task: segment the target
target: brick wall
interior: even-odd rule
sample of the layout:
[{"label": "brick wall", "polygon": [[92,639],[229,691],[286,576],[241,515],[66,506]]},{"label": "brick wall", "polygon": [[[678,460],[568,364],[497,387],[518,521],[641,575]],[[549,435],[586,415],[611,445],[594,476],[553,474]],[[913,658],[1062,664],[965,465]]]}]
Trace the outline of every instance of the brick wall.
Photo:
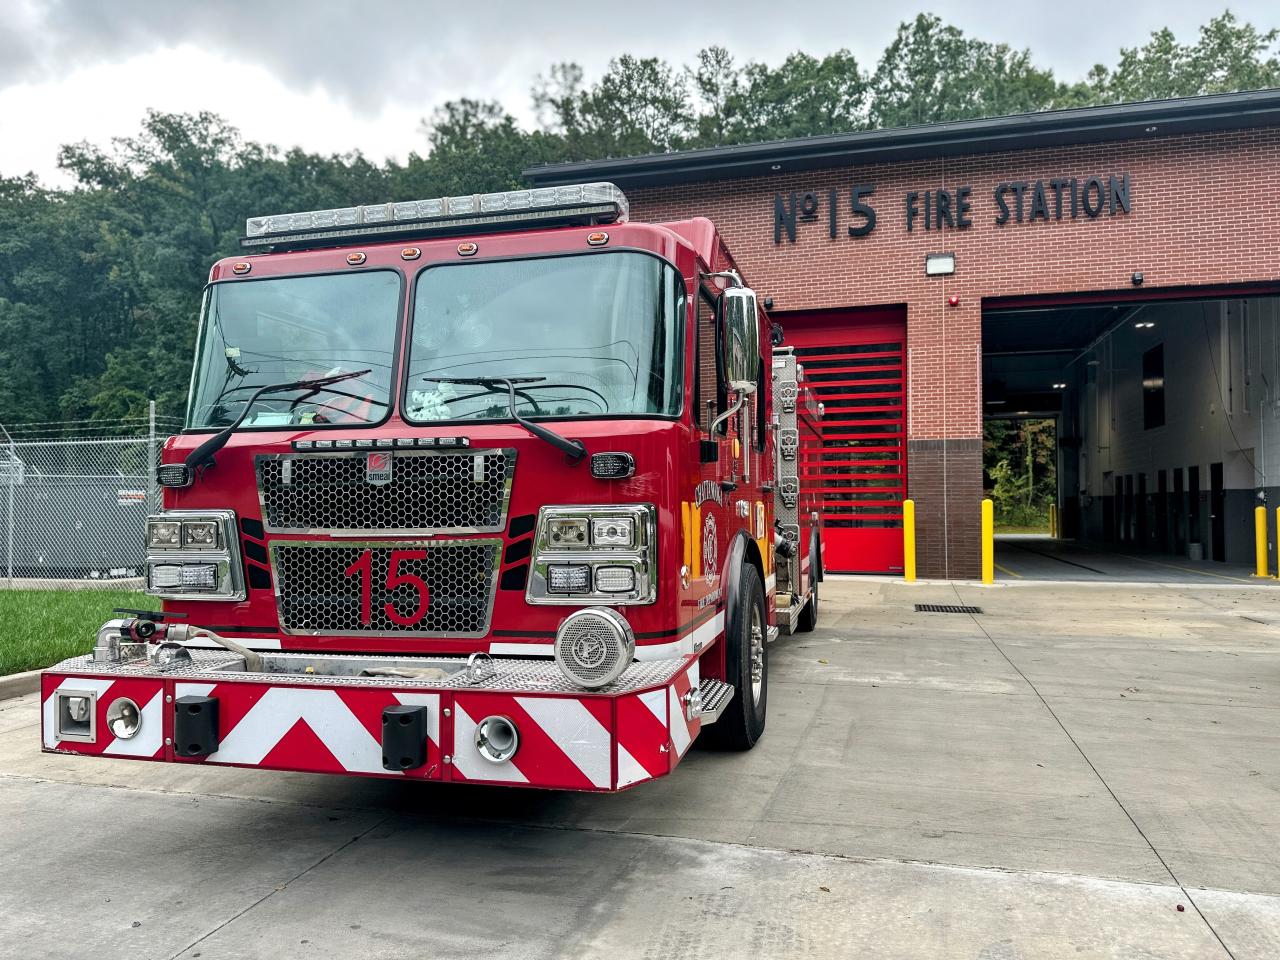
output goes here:
[{"label": "brick wall", "polygon": [[[920,576],[969,577],[978,574],[977,543],[981,489],[981,307],[987,297],[1131,289],[1130,273],[1142,270],[1146,288],[1273,281],[1280,277],[1280,129],[1262,129],[1096,144],[797,172],[761,177],[627,190],[634,220],[655,221],[705,215],[717,223],[750,285],[773,302],[773,312],[905,303],[908,323],[908,479],[919,512]],[[1063,190],[1062,218],[1058,220],[1050,180],[1125,175],[1129,177],[1130,212],[1070,218],[1069,190]],[[971,227],[925,229],[923,208],[911,232],[906,230],[906,195],[915,190],[921,209],[926,191],[969,189]],[[994,192],[999,183],[1045,182],[1049,219],[1029,219],[1032,192],[1025,193],[1023,222],[1016,222],[1010,193],[1010,221],[998,226]],[[813,191],[819,204],[812,220],[797,217],[795,241],[775,242],[775,194],[782,193],[789,207],[790,192]],[[849,228],[865,221],[851,212],[853,185],[875,185],[867,201],[876,211],[876,228],[864,237],[850,237]],[[925,277],[925,254],[954,251],[958,263],[954,277]],[[835,239],[831,234],[829,191],[836,190],[837,204]]]}]

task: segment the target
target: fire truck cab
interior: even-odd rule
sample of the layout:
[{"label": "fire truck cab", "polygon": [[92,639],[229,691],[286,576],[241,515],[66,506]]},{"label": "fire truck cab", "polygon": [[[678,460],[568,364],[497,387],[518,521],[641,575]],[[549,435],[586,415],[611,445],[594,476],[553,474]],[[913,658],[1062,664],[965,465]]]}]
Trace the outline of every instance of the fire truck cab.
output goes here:
[{"label": "fire truck cab", "polygon": [[813,480],[821,440],[820,415],[793,354],[785,349],[710,220],[632,224],[625,196],[612,184],[597,183],[249,218],[241,256],[214,264],[205,293],[185,431],[166,442],[158,471],[165,509],[146,520],[147,592],[161,601],[158,611],[125,611],[100,629],[92,653],[57,664],[42,676],[43,747],[50,751],[169,762],[614,792],[672,772],[695,739],[746,750],[765,732],[770,642],[781,632],[814,629],[823,561]]}]

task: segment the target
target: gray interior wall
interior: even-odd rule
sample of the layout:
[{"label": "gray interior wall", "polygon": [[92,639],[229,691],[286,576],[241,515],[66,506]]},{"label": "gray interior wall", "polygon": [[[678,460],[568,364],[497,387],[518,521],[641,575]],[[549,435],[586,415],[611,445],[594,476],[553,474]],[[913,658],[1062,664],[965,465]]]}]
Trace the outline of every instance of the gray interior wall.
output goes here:
[{"label": "gray interior wall", "polygon": [[[1226,560],[1250,564],[1253,559],[1253,513],[1259,489],[1268,492],[1271,508],[1278,505],[1271,487],[1280,485],[1280,298],[1257,298],[1245,300],[1189,302],[1147,305],[1130,314],[1072,364],[1072,392],[1080,422],[1082,443],[1074,455],[1084,539],[1112,541],[1115,531],[1108,528],[1116,477],[1133,476],[1135,510],[1146,510],[1146,537],[1130,545],[1158,549],[1158,471],[1165,470],[1168,495],[1164,500],[1166,541],[1196,539],[1210,556],[1210,469],[1214,462],[1223,463]],[[1142,354],[1156,344],[1164,345],[1165,426],[1144,429]],[[1180,503],[1174,499],[1175,471],[1181,471],[1186,492],[1188,466],[1199,465],[1201,494],[1199,530],[1187,527],[1191,506],[1185,493]],[[1145,477],[1146,497],[1139,505],[1138,477]],[[1273,512],[1270,539],[1275,539]],[[1066,497],[1076,491],[1064,486]]]}]

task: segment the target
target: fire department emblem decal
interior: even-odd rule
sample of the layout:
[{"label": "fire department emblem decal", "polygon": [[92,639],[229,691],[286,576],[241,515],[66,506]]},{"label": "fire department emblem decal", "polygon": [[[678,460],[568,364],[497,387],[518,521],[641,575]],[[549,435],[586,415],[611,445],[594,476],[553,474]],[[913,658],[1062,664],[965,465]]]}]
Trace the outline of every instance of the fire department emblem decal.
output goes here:
[{"label": "fire department emblem decal", "polygon": [[590,670],[599,668],[608,659],[609,649],[604,640],[593,636],[581,636],[573,641],[572,653],[575,660],[581,668]]},{"label": "fire department emblem decal", "polygon": [[365,479],[371,485],[384,485],[391,482],[393,475],[393,455],[388,452],[371,452],[366,455],[365,472]]},{"label": "fire department emblem decal", "polygon": [[717,537],[717,530],[714,516],[708,513],[705,517],[702,534],[702,561],[705,581],[709,585],[714,583],[718,576]]}]

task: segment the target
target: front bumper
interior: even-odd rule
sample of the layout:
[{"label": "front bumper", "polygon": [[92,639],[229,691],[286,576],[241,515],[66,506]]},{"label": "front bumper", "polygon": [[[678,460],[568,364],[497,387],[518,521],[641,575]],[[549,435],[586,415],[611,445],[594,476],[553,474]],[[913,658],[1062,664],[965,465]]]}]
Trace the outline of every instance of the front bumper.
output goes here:
[{"label": "front bumper", "polygon": [[[242,658],[224,650],[191,649],[191,663],[161,668],[146,660],[102,664],[87,656],[69,659],[44,672],[41,681],[43,748],[48,752],[260,769],[512,785],[587,791],[616,791],[671,773],[700,730],[698,658],[692,656],[633,663],[618,681],[602,691],[584,691],[568,683],[552,661],[531,659],[495,659],[493,675],[471,681],[460,658],[432,658],[450,669],[437,679],[332,675],[325,656],[290,653],[271,655],[262,673],[245,672]],[[405,770],[386,768],[384,710],[418,706],[426,736],[421,764]],[[476,725],[489,716],[507,717],[519,731],[519,747],[510,759],[497,764],[486,758],[476,743]],[[189,729],[176,716],[181,704],[217,702],[205,754],[185,757],[201,744],[174,735]],[[111,703],[126,697],[138,706],[141,723],[132,738],[117,738],[107,718]],[[90,716],[70,730],[59,718],[69,696],[88,698]],[[361,662],[401,664],[405,658],[360,657]],[[309,660],[321,666],[309,674]]]}]

